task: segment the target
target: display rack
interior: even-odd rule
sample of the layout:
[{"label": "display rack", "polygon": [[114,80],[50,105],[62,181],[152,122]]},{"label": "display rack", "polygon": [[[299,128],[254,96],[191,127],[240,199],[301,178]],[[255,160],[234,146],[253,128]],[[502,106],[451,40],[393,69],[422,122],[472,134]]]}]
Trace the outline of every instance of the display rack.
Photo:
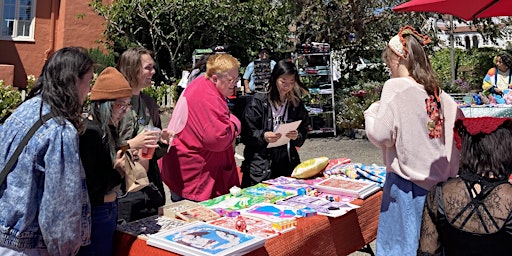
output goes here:
[{"label": "display rack", "polygon": [[299,74],[303,83],[308,86],[310,95],[303,100],[308,110],[311,121],[308,131],[309,134],[332,134],[336,137],[335,106],[335,102],[333,81],[332,74],[332,58],[329,45],[324,43],[323,44],[301,45],[303,47],[297,47],[297,52],[293,53],[292,57],[299,70]]}]

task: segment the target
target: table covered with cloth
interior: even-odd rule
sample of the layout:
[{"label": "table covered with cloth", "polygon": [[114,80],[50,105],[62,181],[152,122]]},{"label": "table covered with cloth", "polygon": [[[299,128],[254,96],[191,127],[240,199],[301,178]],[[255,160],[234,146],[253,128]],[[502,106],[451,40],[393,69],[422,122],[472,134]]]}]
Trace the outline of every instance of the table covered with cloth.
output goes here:
[{"label": "table covered with cloth", "polygon": [[462,112],[464,113],[465,117],[482,117],[486,116],[495,117],[512,117],[512,105],[497,105],[493,106],[487,105],[476,105],[478,106],[465,107],[461,107]]},{"label": "table covered with cloth", "polygon": [[[298,218],[296,229],[267,240],[265,246],[246,254],[251,256],[268,255],[347,255],[364,247],[373,241],[376,237],[380,207],[382,196],[382,190],[363,200],[357,198],[353,203],[361,207],[354,210],[352,210],[340,217],[334,218],[318,215],[312,217]],[[154,247],[146,245],[146,241],[129,234],[118,231],[116,231],[114,242],[115,255],[130,255],[135,256],[144,255],[161,256],[176,255],[174,253]]]}]

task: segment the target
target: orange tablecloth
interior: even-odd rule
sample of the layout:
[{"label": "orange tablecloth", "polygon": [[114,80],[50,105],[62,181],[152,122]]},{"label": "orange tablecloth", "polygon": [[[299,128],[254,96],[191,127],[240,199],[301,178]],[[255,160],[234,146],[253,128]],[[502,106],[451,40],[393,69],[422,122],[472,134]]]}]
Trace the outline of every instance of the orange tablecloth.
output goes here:
[{"label": "orange tablecloth", "polygon": [[[347,255],[362,248],[366,245],[375,240],[378,222],[380,205],[382,197],[382,191],[380,191],[364,200],[357,200],[353,203],[360,205],[361,207],[337,218],[332,218],[319,215],[312,217],[298,219],[297,229],[291,231],[268,240],[263,247],[248,254],[252,256],[266,255],[320,255],[324,256],[333,255]],[[161,256],[177,255],[168,251],[146,245],[146,241],[138,238],[129,234],[116,231],[114,242],[115,255],[131,255],[136,256],[143,255]]]}]

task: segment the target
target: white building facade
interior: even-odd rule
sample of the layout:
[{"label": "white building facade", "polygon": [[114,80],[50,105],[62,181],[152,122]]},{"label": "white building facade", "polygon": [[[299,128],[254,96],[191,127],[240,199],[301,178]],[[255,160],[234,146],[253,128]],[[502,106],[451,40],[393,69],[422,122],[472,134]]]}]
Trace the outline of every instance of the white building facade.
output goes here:
[{"label": "white building facade", "polygon": [[[512,48],[512,26],[504,26],[501,28],[502,38],[496,39],[496,42],[493,42],[488,38],[483,37],[477,30],[476,25],[471,25],[464,23],[459,23],[454,21],[454,27],[453,32],[455,41],[454,48],[464,49],[479,48],[488,47],[497,48],[501,49]],[[450,34],[449,21],[443,22],[437,22],[437,26],[440,31],[438,34],[442,46],[450,47]]]}]

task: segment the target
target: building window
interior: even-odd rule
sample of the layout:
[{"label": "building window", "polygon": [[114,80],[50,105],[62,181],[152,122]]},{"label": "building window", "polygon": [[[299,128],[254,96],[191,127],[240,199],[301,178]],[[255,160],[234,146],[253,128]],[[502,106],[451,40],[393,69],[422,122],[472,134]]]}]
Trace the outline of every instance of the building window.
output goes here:
[{"label": "building window", "polygon": [[21,40],[33,40],[35,17],[35,0],[0,0],[0,17],[2,22],[0,25],[0,39]]}]

